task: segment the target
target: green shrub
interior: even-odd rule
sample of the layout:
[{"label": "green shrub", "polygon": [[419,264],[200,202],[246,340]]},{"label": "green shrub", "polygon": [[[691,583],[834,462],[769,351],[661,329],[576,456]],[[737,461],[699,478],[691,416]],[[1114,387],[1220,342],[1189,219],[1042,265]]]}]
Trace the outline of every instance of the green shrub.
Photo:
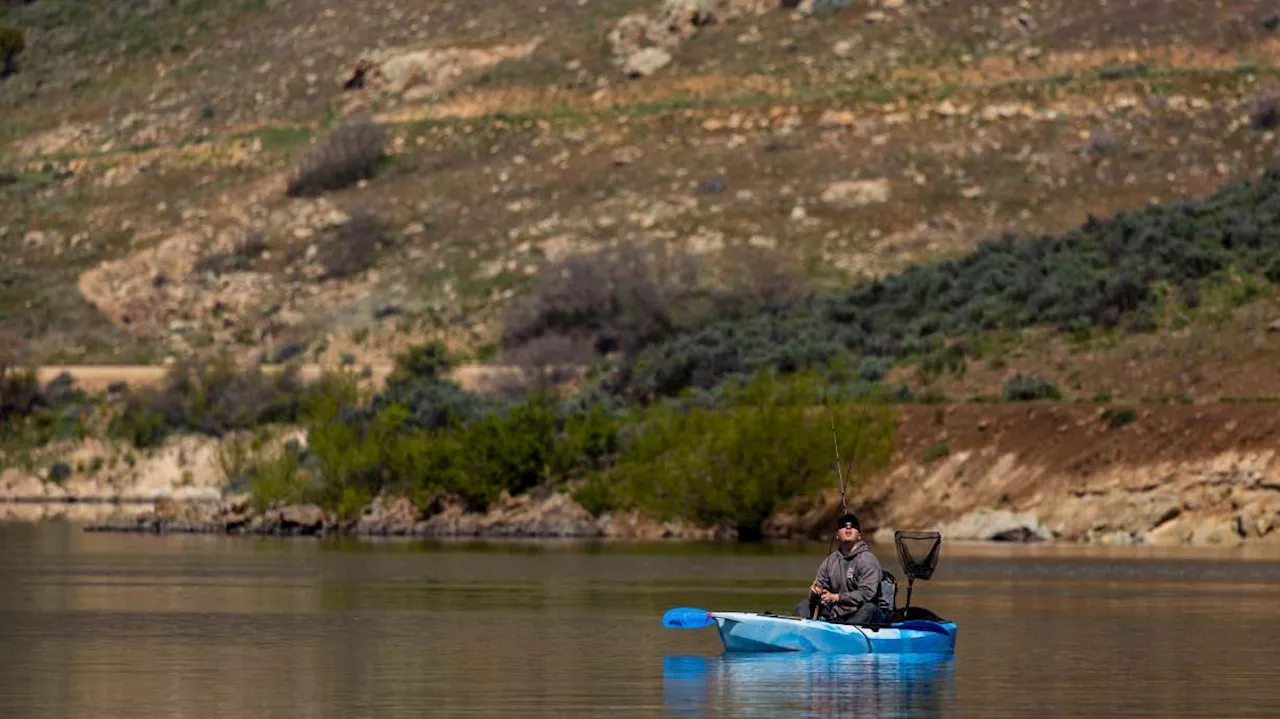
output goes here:
[{"label": "green shrub", "polygon": [[[829,420],[815,386],[806,378],[779,379],[771,373],[763,373],[725,393],[720,407],[688,406],[662,402],[642,412],[625,429],[618,461],[609,471],[597,474],[575,496],[592,509],[638,507],[664,517],[684,517],[706,525],[733,526],[744,539],[759,536],[764,520],[785,500],[835,482]],[[845,476],[853,480],[888,463],[896,428],[891,413],[883,406],[844,404],[830,407],[841,438],[841,456],[853,461]]]},{"label": "green shrub", "polygon": [[43,403],[36,372],[32,369],[7,369],[0,367],[0,426],[27,416]]},{"label": "green shrub", "polygon": [[443,381],[451,370],[451,365],[446,347],[440,342],[431,342],[413,346],[395,356],[393,370],[387,377],[386,384],[390,387],[401,387],[417,381]]},{"label": "green shrub", "polygon": [[950,455],[949,445],[946,441],[942,441],[935,444],[926,449],[922,455],[922,462],[928,464],[946,457]]},{"label": "green shrub", "polygon": [[1130,407],[1112,407],[1104,410],[1100,416],[1103,421],[1107,423],[1109,427],[1113,429],[1122,427],[1136,420],[1136,413],[1134,409]]},{"label": "green shrub", "polygon": [[311,501],[301,470],[300,453],[295,445],[287,445],[278,452],[261,459],[248,469],[249,485],[255,506],[260,510],[264,509],[274,503],[293,504]]},{"label": "green shrub", "polygon": [[[33,367],[16,367],[21,352],[15,348],[0,346],[0,442],[21,449],[38,447],[58,439],[81,439],[87,434],[86,422],[93,408],[85,393],[74,387],[72,377],[64,373],[42,388],[38,381],[38,374]],[[0,343],[4,343],[7,336],[0,332]]]},{"label": "green shrub", "polygon": [[227,355],[210,359],[193,359],[180,362],[171,367],[161,387],[144,389],[128,395],[121,411],[111,423],[109,434],[131,440],[138,447],[155,446],[164,440],[170,431],[178,429],[219,436],[236,429],[246,429],[269,423],[295,421],[304,401],[304,388],[299,379],[296,366],[288,366],[280,374],[268,375],[258,368],[241,369]]},{"label": "green shrub", "polygon": [[503,398],[485,397],[469,393],[447,378],[451,365],[445,347],[438,342],[415,346],[396,356],[394,368],[387,378],[385,390],[375,398],[363,414],[365,422],[383,408],[394,405],[401,407],[408,411],[407,424],[415,429],[428,430],[462,426],[507,406]]},{"label": "green shrub", "polygon": [[1055,384],[1033,376],[1018,374],[1006,381],[1003,386],[1002,397],[1005,402],[1018,401],[1051,400],[1061,399],[1061,392]]},{"label": "green shrub", "polygon": [[555,484],[603,466],[617,449],[617,420],[601,406],[593,405],[575,413],[562,412],[551,396],[540,394],[481,416],[420,426],[410,408],[383,400],[377,409],[355,410],[342,400],[330,399],[312,404],[309,413],[309,445],[301,461],[314,480],[306,497],[324,506],[338,508],[357,497],[371,498],[383,492],[407,495],[425,503],[445,494],[460,497],[471,509],[484,509],[503,492],[519,493],[541,484]]},{"label": "green shrub", "polygon": [[[393,392],[421,400],[426,386],[441,387],[436,351],[424,348],[402,356],[396,379],[386,393],[359,407],[343,392],[315,393],[305,407],[309,437],[307,449],[267,460],[247,472],[259,501],[310,501],[346,516],[380,493],[405,494],[424,507],[447,495],[460,498],[471,509],[482,510],[504,492],[516,494],[537,486],[576,483],[576,497],[595,512],[611,508],[642,508],[662,515],[735,526],[743,537],[758,535],[762,521],[780,503],[832,480],[831,435],[823,403],[852,389],[828,386],[816,372],[782,378],[764,372],[750,381],[726,385],[714,393],[623,411],[610,395],[589,393],[562,400],[541,392],[518,402],[492,403],[472,415],[451,415],[448,421],[420,422],[436,410],[389,401]],[[831,401],[845,460],[855,459],[846,471],[855,478],[884,465],[892,445],[894,425],[889,406]]]}]

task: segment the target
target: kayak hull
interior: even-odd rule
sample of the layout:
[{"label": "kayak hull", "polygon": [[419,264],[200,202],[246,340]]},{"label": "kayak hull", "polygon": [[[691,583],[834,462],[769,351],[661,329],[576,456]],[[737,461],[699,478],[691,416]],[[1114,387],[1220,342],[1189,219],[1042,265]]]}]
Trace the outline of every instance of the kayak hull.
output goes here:
[{"label": "kayak hull", "polygon": [[952,622],[937,622],[917,620],[897,623],[887,627],[870,627],[836,624],[814,620],[769,614],[741,612],[711,612],[726,651],[739,652],[807,652],[853,654],[946,654],[955,652],[956,624]]}]

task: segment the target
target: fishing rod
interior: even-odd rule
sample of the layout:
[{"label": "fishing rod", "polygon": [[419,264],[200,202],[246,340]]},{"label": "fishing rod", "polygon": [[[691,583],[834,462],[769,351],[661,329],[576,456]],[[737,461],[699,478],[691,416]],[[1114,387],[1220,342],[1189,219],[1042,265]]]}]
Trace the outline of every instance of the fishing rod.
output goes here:
[{"label": "fishing rod", "polygon": [[845,485],[843,475],[841,468],[841,462],[839,454],[838,437],[836,431],[834,420],[834,414],[828,402],[828,412],[832,433],[838,479],[838,486],[841,497],[841,505],[842,511],[847,510],[845,491]]},{"label": "fishing rod", "polygon": [[[834,420],[834,413],[828,399],[827,406],[833,441],[836,463],[838,483],[841,499],[841,514],[847,513],[846,488],[839,451],[838,437]],[[811,618],[816,619],[818,615],[820,606],[811,600]],[[832,535],[829,541],[828,554],[832,551],[836,535]],[[850,461],[850,473],[853,468],[853,460]],[[862,424],[858,424],[858,429],[860,434]],[[855,436],[855,454],[856,452],[856,444],[857,436]]]},{"label": "fishing rod", "polygon": [[[827,406],[835,453],[839,489],[841,497],[841,506],[842,512],[847,511],[846,492],[846,484],[841,466],[838,439],[834,419],[834,415],[829,400]],[[857,422],[854,439],[855,455],[850,461],[849,472],[852,474],[855,463],[857,459],[856,454],[861,432],[864,426],[864,422]]]}]

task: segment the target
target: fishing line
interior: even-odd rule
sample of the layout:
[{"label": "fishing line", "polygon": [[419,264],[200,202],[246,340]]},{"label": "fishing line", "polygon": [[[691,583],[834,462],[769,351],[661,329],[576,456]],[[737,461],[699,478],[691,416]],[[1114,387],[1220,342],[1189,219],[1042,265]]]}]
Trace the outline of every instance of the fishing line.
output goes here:
[{"label": "fishing line", "polygon": [[845,494],[845,484],[841,467],[841,462],[839,454],[838,440],[834,420],[834,414],[828,402],[828,412],[833,438],[833,444],[835,449],[836,467],[838,475],[838,486],[841,497],[841,504],[842,512],[847,510]]},{"label": "fishing line", "polygon": [[[831,407],[831,402],[829,396],[826,403],[832,434],[838,480],[838,487],[841,497],[841,514],[847,513],[845,486],[839,453],[838,438],[834,421],[834,413]],[[830,534],[827,556],[832,553],[836,534]],[[820,604],[816,604],[811,609],[811,619],[817,619],[820,609]]]}]

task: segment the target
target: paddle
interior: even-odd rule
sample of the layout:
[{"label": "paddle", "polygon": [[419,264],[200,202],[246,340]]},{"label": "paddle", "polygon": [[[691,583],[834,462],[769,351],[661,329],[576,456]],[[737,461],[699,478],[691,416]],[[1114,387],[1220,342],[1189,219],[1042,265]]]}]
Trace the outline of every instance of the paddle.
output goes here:
[{"label": "paddle", "polygon": [[664,613],[662,620],[663,626],[667,628],[688,629],[700,628],[712,625],[715,621],[707,610],[688,607],[680,607],[671,609]]}]

